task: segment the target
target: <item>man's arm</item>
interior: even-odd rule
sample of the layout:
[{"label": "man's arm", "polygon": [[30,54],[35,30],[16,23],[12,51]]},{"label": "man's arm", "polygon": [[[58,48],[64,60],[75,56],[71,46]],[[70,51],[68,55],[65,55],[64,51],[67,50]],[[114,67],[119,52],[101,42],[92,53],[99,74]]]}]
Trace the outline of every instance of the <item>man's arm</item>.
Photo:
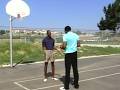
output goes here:
[{"label": "man's arm", "polygon": [[78,47],[82,46],[80,44],[80,40],[78,40],[77,43],[77,47]]},{"label": "man's arm", "polygon": [[55,40],[53,38],[53,50],[56,50],[55,44]]},{"label": "man's arm", "polygon": [[45,41],[44,39],[42,42],[42,49],[45,50],[46,50]]},{"label": "man's arm", "polygon": [[63,42],[61,46],[60,44],[60,48],[64,50],[66,48],[67,44],[66,42]]},{"label": "man's arm", "polygon": [[42,47],[43,50],[46,50],[46,47]]}]

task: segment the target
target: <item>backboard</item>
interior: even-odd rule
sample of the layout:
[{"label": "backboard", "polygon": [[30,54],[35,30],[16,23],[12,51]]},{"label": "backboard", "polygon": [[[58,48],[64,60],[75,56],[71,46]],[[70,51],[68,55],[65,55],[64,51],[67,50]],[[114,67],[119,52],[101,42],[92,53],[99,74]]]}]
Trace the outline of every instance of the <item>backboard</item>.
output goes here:
[{"label": "backboard", "polygon": [[24,17],[29,16],[30,12],[30,9],[28,5],[22,0],[11,0],[7,3],[6,8],[6,13],[11,16],[19,18],[23,18]]}]

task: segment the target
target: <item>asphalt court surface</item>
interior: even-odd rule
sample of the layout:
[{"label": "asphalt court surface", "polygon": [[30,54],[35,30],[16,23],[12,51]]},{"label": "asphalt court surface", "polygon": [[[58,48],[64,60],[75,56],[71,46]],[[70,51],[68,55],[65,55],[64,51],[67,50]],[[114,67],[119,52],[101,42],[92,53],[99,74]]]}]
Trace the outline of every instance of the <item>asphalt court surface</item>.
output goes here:
[{"label": "asphalt court surface", "polygon": [[[56,67],[56,77],[60,80],[55,81],[50,78],[51,67],[49,63],[48,72],[48,80],[47,82],[43,82],[43,69],[44,65],[43,63],[22,65],[21,66],[17,66],[14,68],[1,68],[0,71],[0,90],[59,90],[59,87],[63,86],[64,78],[64,61],[60,61],[55,63]],[[78,90],[120,90],[120,55],[109,55],[111,56],[107,56],[88,58],[78,60],[79,74],[80,79],[79,82],[80,87]],[[75,90],[77,89],[74,89],[72,84],[70,84],[70,90]],[[73,77],[72,73],[72,69],[71,71],[71,81]]]}]

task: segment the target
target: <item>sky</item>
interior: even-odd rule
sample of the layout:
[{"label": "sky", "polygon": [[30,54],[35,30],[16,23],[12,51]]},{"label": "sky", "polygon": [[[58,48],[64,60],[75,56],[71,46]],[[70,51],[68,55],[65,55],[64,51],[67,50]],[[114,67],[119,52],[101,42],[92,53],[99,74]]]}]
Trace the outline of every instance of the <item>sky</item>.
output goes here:
[{"label": "sky", "polygon": [[[63,28],[67,25],[69,25],[73,28],[87,29],[94,30],[98,30],[97,24],[100,20],[103,15],[104,17],[103,8],[103,7],[109,5],[107,4],[112,3],[116,0],[24,0],[29,6],[31,11],[30,15],[22,19],[17,20],[17,19],[13,21],[13,25],[17,27],[23,27],[40,28]],[[6,8],[6,4],[11,0],[0,0],[0,26],[8,26],[9,24],[9,17],[6,13],[5,6]]]}]

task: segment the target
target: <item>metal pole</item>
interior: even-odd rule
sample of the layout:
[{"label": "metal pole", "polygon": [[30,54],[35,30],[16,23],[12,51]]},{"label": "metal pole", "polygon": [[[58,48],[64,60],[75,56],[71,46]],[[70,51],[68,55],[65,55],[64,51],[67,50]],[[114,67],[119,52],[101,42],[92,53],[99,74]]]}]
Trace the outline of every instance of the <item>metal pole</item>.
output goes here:
[{"label": "metal pole", "polygon": [[12,55],[13,57],[12,52],[13,54],[12,49],[12,16],[10,16],[10,66],[13,67],[13,60],[12,60],[13,58]]}]

